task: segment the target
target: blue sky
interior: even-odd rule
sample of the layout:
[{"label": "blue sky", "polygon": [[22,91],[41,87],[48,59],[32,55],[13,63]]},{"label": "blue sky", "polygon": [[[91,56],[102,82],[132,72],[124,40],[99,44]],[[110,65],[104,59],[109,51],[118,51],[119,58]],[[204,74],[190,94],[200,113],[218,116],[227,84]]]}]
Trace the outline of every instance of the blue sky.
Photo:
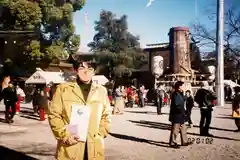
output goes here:
[{"label": "blue sky", "polygon": [[[113,12],[119,17],[125,14],[128,18],[128,23],[129,31],[134,34],[140,36],[140,43],[143,48],[146,44],[157,43],[161,43],[168,42],[168,32],[171,27],[182,26],[189,26],[193,23],[198,19],[209,27],[215,27],[215,25],[209,22],[206,15],[206,10],[215,5],[216,0],[155,0],[150,7],[147,8],[145,7],[149,0],[86,0],[86,4],[82,10],[74,13],[74,22],[76,29],[76,33],[81,35],[81,40],[80,51],[83,52],[88,52],[87,44],[92,41],[92,39],[95,33],[94,28],[94,21],[98,20],[101,10],[108,10]],[[88,23],[89,24],[85,25],[84,14],[88,14]],[[229,2],[236,2],[240,0],[226,0]]]}]

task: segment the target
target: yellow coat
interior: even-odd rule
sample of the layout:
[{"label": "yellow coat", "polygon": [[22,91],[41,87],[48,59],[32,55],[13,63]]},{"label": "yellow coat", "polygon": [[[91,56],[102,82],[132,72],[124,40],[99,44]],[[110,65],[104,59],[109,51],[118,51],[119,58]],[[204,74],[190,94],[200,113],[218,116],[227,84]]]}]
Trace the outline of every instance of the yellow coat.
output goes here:
[{"label": "yellow coat", "polygon": [[64,139],[71,135],[66,129],[66,125],[70,124],[71,114],[71,108],[72,104],[86,104],[91,107],[91,112],[88,129],[87,146],[88,156],[88,160],[104,160],[104,137],[106,137],[109,131],[111,119],[111,109],[107,95],[107,91],[106,88],[100,85],[92,84],[87,100],[85,100],[82,92],[80,88],[76,82],[72,83],[68,83],[59,85],[53,98],[52,103],[48,110],[48,115],[49,123],[54,135],[58,142],[56,156],[56,160],[83,160],[85,147],[85,142],[80,142],[75,145],[71,146],[67,146],[60,142]]}]

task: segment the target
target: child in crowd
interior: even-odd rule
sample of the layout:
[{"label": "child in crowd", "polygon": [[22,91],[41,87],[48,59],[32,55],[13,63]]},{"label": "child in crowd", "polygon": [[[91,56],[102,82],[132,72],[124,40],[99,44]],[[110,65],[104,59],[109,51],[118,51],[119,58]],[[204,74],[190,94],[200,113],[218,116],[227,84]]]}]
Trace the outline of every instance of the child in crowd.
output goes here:
[{"label": "child in crowd", "polygon": [[191,91],[189,90],[187,90],[185,94],[186,94],[186,111],[187,119],[186,119],[188,123],[189,126],[192,127],[193,127],[192,120],[191,119],[191,115],[192,109],[194,106],[194,100],[191,94]]}]

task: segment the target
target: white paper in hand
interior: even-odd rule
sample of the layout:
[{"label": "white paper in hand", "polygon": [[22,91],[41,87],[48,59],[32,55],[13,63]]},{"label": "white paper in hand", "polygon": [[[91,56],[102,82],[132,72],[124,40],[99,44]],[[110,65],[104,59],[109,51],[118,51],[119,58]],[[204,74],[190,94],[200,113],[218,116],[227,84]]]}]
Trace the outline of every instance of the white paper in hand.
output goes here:
[{"label": "white paper in hand", "polygon": [[80,142],[81,141],[85,142],[87,138],[88,131],[88,127],[90,115],[90,108],[87,106],[75,104],[72,105],[72,110],[70,123],[67,127],[68,131],[74,136],[76,136],[80,138]]}]

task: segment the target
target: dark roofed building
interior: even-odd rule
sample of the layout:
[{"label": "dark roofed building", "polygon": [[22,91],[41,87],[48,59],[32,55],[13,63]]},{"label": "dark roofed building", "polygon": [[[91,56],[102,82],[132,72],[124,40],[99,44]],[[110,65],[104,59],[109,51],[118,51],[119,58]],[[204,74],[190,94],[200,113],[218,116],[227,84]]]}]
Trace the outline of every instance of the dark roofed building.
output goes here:
[{"label": "dark roofed building", "polygon": [[[152,61],[152,57],[154,56],[158,56],[158,55],[163,57],[164,74],[163,76],[167,74],[171,74],[170,65],[170,44],[168,43],[158,43],[154,44],[147,44],[143,51],[149,54],[149,71],[151,72]],[[206,60],[204,61],[201,60],[200,53],[198,49],[197,51],[194,45],[196,44],[192,43],[190,45],[190,52],[191,62],[191,66],[195,74],[197,79],[198,79],[201,77],[206,77],[206,78],[211,75],[210,74],[207,69],[202,66],[201,63],[205,63],[204,64],[208,63]]]}]

